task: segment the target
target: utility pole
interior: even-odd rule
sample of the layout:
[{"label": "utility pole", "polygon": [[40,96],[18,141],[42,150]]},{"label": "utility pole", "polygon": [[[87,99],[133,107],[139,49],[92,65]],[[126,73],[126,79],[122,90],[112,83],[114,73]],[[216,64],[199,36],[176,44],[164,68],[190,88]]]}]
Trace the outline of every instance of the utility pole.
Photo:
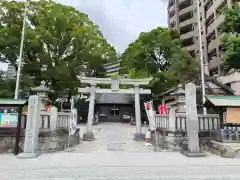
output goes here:
[{"label": "utility pole", "polygon": [[[202,101],[203,105],[205,101],[205,79],[204,62],[203,51],[202,44],[202,40],[201,27],[201,23],[200,6],[200,0],[197,0],[197,13],[198,25],[199,37],[200,55],[201,71],[201,77],[202,93]],[[203,107],[203,114],[206,115],[207,113],[206,108]]]},{"label": "utility pole", "polygon": [[24,11],[23,24],[21,34],[21,39],[20,46],[19,55],[19,59],[17,73],[16,81],[15,92],[14,99],[18,99],[19,93],[19,88],[20,80],[21,70],[22,62],[23,50],[24,42],[25,34],[25,30],[27,17],[28,1],[29,0],[25,0],[25,6]]}]

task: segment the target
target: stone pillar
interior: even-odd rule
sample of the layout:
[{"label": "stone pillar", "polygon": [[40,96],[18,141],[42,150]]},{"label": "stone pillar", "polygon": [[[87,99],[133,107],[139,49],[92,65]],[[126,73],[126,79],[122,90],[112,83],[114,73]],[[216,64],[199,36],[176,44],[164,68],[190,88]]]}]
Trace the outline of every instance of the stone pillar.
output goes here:
[{"label": "stone pillar", "polygon": [[134,139],[135,141],[144,140],[144,137],[142,133],[141,122],[141,114],[140,103],[140,99],[139,86],[137,85],[136,84],[134,88],[135,96],[135,111],[136,127],[136,132],[134,136]]},{"label": "stone pillar", "polygon": [[176,130],[176,112],[174,108],[170,108],[169,113],[169,129],[171,132],[175,132]]},{"label": "stone pillar", "polygon": [[51,107],[50,112],[50,130],[53,131],[57,129],[57,108],[55,107]]},{"label": "stone pillar", "polygon": [[40,152],[37,151],[39,142],[38,141],[39,134],[40,118],[40,97],[36,95],[34,95],[29,97],[28,105],[28,109],[27,122],[25,136],[24,145],[24,149],[23,153],[19,154],[18,158],[35,158],[39,156]]},{"label": "stone pillar", "polygon": [[89,141],[94,139],[94,135],[92,131],[92,127],[94,116],[95,99],[95,94],[96,94],[95,90],[96,86],[95,85],[91,85],[91,89],[89,103],[88,119],[86,131],[83,135],[83,140],[85,141]]},{"label": "stone pillar", "polygon": [[199,127],[197,111],[196,94],[196,88],[195,84],[191,83],[189,83],[185,85],[186,103],[186,108],[187,128],[188,144],[187,149],[183,149],[182,152],[185,155],[189,157],[200,157],[204,156],[204,154],[200,152],[199,143],[199,134],[198,136]]}]

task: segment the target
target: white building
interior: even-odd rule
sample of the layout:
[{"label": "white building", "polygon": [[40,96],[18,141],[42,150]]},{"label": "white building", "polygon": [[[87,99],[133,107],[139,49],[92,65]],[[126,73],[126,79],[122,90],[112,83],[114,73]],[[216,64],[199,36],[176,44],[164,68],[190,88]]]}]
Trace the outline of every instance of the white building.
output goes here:
[{"label": "white building", "polygon": [[119,74],[120,64],[120,60],[116,61],[107,63],[104,65],[106,76],[110,76],[114,75]]},{"label": "white building", "polygon": [[10,79],[15,79],[16,77],[16,71],[15,67],[9,64],[7,70],[7,78]]}]

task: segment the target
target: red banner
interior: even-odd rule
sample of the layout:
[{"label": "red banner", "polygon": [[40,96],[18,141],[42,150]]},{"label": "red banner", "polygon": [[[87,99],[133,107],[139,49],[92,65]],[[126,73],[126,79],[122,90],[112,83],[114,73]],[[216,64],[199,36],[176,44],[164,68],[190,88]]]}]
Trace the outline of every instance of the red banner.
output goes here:
[{"label": "red banner", "polygon": [[50,105],[46,105],[46,112],[50,112],[50,110],[51,106]]},{"label": "red banner", "polygon": [[168,114],[167,109],[168,108],[164,105],[158,105],[158,108],[159,114]]},{"label": "red banner", "polygon": [[149,103],[146,104],[146,109],[149,110],[150,110],[151,106],[151,104]]}]

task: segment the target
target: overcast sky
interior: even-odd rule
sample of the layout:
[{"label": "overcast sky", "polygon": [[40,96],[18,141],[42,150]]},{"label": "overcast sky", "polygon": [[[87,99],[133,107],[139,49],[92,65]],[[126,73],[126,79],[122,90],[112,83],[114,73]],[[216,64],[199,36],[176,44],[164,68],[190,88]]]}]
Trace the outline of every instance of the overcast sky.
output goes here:
[{"label": "overcast sky", "polygon": [[[118,52],[123,52],[124,50],[130,42],[134,41],[141,32],[148,31],[159,26],[167,27],[167,11],[166,4],[167,0],[58,0],[58,2],[68,5],[70,5],[89,15],[89,16],[100,28],[103,34],[108,41],[115,47]],[[5,68],[7,67],[2,65],[0,67]]]}]

